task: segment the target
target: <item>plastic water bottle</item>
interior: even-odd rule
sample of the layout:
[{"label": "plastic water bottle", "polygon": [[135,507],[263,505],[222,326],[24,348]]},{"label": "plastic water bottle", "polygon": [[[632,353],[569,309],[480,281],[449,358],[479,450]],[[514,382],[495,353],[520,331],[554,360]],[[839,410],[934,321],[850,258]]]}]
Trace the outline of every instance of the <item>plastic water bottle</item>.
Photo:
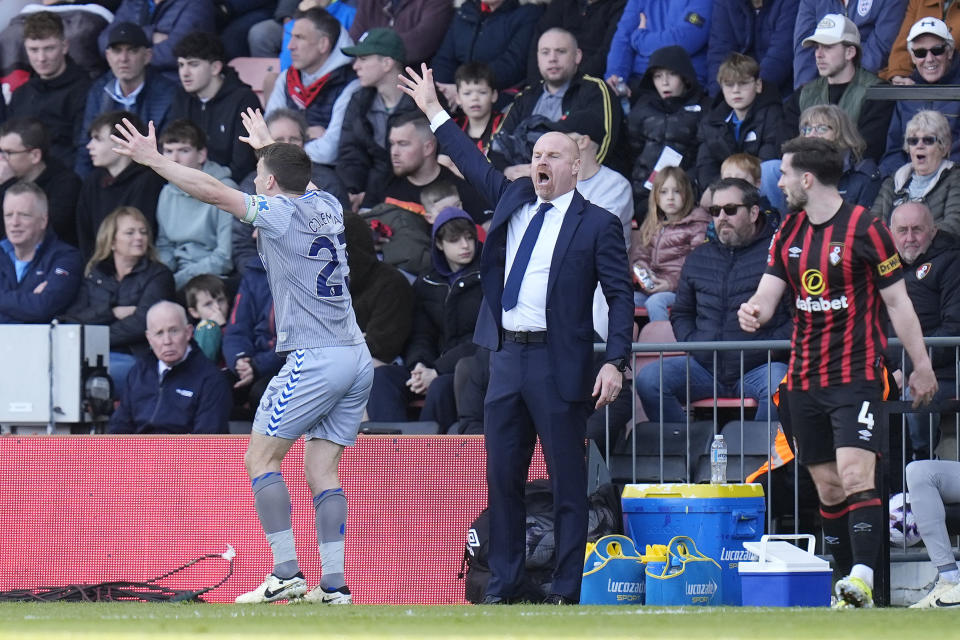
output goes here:
[{"label": "plastic water bottle", "polygon": [[710,457],[711,465],[711,484],[726,484],[727,460],[727,447],[722,434],[716,434],[711,445]]},{"label": "plastic water bottle", "polygon": [[629,96],[629,90],[625,81],[621,79],[617,83],[616,88],[616,92],[620,98],[622,108],[624,115],[629,115],[631,107]]}]

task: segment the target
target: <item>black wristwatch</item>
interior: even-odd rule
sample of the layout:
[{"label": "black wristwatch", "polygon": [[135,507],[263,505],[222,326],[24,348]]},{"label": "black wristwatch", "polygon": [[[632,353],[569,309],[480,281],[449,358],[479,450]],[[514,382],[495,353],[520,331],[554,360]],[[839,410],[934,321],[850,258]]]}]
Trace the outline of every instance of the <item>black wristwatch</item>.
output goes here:
[{"label": "black wristwatch", "polygon": [[627,368],[628,362],[626,358],[622,358],[622,357],[607,361],[607,363],[613,364],[621,373],[625,372]]}]

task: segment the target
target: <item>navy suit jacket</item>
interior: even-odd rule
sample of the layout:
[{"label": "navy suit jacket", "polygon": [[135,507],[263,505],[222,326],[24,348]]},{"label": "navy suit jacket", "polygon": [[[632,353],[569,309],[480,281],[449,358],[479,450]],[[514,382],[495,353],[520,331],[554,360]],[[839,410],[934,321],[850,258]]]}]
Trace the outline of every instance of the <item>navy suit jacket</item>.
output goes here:
[{"label": "navy suit jacket", "polygon": [[[553,374],[561,397],[568,402],[587,401],[594,385],[592,302],[598,280],[609,306],[609,325],[605,359],[627,358],[630,354],[634,304],[621,223],[616,215],[586,201],[577,191],[563,220],[552,258],[548,280],[546,302],[547,345]],[[492,165],[451,119],[436,131],[441,148],[451,157],[468,181],[495,209],[481,256],[481,284],[484,296],[474,335],[474,343],[494,351],[501,349],[502,327],[502,296],[506,263],[506,243],[509,218],[524,205],[537,200],[532,181],[526,177],[510,182]]]}]

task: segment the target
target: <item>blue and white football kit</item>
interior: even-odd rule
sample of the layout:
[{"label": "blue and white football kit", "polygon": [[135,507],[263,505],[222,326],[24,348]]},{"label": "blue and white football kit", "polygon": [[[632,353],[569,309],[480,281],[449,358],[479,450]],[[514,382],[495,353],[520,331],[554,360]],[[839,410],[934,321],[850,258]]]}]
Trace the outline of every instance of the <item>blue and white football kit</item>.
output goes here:
[{"label": "blue and white football kit", "polygon": [[254,432],[288,439],[320,437],[345,446],[354,443],[372,382],[372,361],[355,317],[348,288],[349,276],[342,209],[337,200],[325,192],[313,191],[299,197],[246,195],[248,209],[257,212],[252,224],[258,229],[258,250],[264,264],[274,299],[277,331],[277,351],[288,353],[285,363],[264,394],[253,424]]}]

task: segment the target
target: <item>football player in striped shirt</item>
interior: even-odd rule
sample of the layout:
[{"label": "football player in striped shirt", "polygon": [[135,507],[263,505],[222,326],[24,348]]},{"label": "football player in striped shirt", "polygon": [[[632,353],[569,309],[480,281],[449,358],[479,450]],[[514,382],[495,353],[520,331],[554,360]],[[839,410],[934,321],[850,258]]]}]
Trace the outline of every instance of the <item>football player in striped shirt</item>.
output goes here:
[{"label": "football player in striped shirt", "polygon": [[848,574],[834,585],[839,605],[872,607],[873,572],[887,528],[886,501],[878,492],[874,482],[876,458],[886,431],[874,419],[885,396],[886,376],[882,358],[886,345],[886,314],[915,366],[908,383],[915,407],[928,404],[937,389],[937,382],[923,342],[921,328],[904,283],[900,260],[890,231],[867,209],[844,202],[836,187],[842,173],[842,157],[834,144],[818,138],[797,138],[784,144],[779,185],[792,212],[784,221],[771,243],[767,269],[754,296],[742,305],[738,314],[741,328],[752,333],[769,319],[782,295],[794,297],[795,314],[791,358],[786,380],[788,413],[785,422],[796,438],[799,460],[810,472],[819,494],[825,539],[841,572]]}]

